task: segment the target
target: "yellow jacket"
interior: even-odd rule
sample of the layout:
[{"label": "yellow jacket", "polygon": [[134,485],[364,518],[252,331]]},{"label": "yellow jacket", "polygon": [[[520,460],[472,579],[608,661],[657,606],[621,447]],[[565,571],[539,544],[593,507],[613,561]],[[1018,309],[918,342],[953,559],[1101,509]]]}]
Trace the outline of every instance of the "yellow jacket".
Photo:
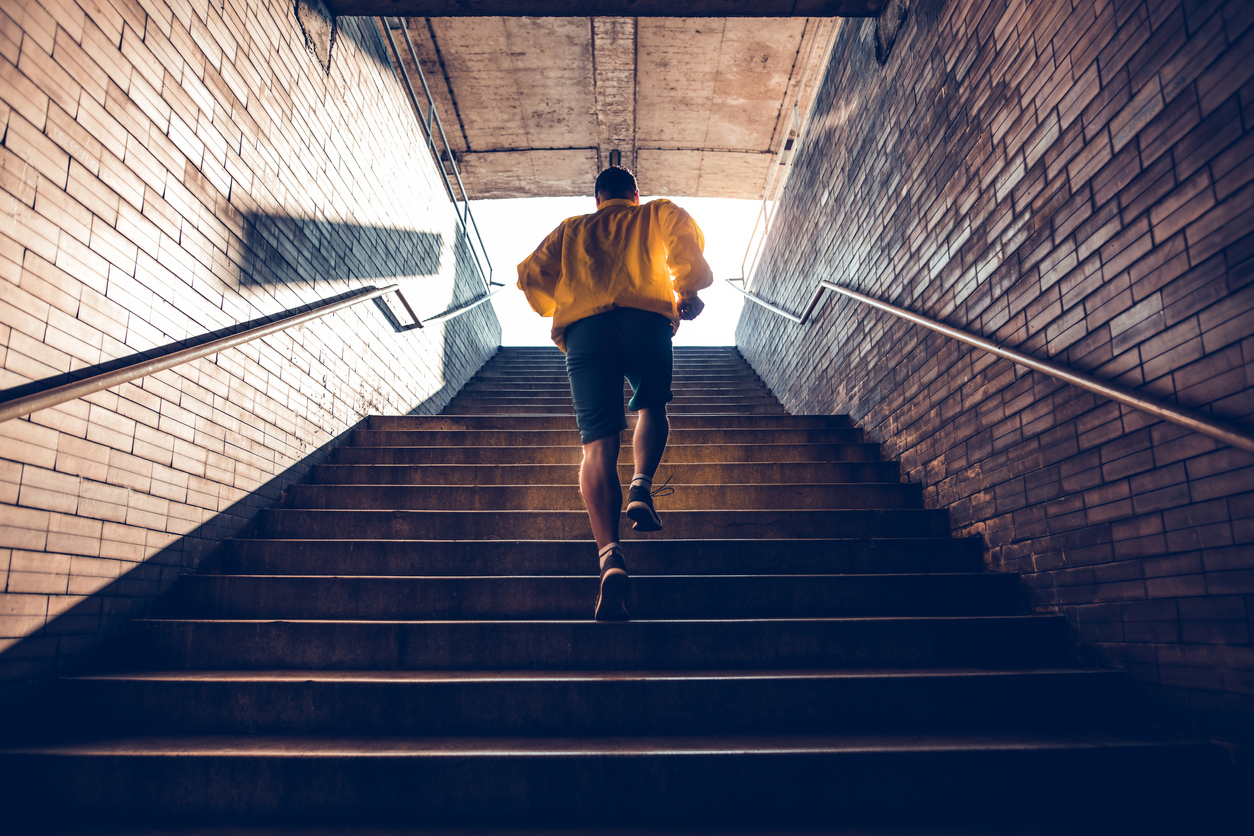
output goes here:
[{"label": "yellow jacket", "polygon": [[670,318],[676,331],[680,322],[675,297],[690,297],[713,283],[712,272],[702,254],[704,240],[702,232],[687,212],[664,198],[640,205],[629,199],[604,199],[595,213],[567,219],[547,237],[531,256],[518,265],[519,285],[534,310],[544,317],[553,317],[552,340],[565,351],[563,333],[570,323],[620,306],[657,312]]}]

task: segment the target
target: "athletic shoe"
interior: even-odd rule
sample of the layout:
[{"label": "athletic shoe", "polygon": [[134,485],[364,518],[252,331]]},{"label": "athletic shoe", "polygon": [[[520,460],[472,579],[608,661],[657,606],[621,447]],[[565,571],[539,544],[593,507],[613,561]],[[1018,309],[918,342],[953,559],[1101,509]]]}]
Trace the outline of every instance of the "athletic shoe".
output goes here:
[{"label": "athletic shoe", "polygon": [[601,558],[600,589],[594,612],[594,618],[599,621],[625,621],[631,617],[626,604],[630,590],[629,579],[621,549],[615,548]]},{"label": "athletic shoe", "polygon": [[653,496],[665,496],[673,493],[673,489],[666,486],[669,480],[657,489],[652,489],[652,485],[634,484],[629,488],[626,516],[633,521],[633,530],[650,532],[661,530],[662,522],[653,505]]}]

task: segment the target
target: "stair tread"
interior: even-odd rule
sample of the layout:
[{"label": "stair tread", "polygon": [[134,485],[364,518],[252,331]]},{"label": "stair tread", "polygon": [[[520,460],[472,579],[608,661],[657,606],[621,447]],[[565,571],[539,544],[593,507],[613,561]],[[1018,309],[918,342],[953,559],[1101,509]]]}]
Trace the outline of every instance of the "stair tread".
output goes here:
[{"label": "stair tread", "polygon": [[800,669],[753,669],[591,670],[343,670],[325,669],[225,670],[168,670],[111,672],[63,677],[71,681],[113,681],[320,682],[420,683],[509,681],[516,682],[653,681],[743,679],[813,680],[822,679],[860,680],[949,678],[1050,677],[1087,677],[1122,678],[1122,673],[1116,670],[1088,668],[1029,668],[1025,669],[937,668]]},{"label": "stair tread", "polygon": [[1207,746],[1207,742],[1179,734],[1147,732],[1135,734],[1088,731],[1028,732],[807,734],[608,737],[493,737],[461,736],[421,737],[292,735],[197,735],[135,736],[12,747],[0,751],[0,755],[31,754],[62,756],[220,757],[243,756],[294,757],[327,756],[371,757],[422,756],[637,756],[712,755],[816,753],[847,754],[872,753],[886,754],[982,750],[1003,751]]},{"label": "stair tread", "polygon": [[[494,491],[512,488],[518,489],[539,487],[548,488],[579,488],[578,480],[570,482],[548,483],[541,485],[532,482],[450,485],[445,484],[399,485],[382,482],[327,483],[303,484],[294,487],[319,489],[328,488],[377,488],[400,489],[481,489]],[[893,487],[914,488],[912,484],[896,481],[887,483],[854,481],[836,482],[771,482],[767,483],[753,482],[680,482],[671,480],[666,486],[672,488],[808,488],[864,488],[869,484],[878,487],[886,484]]]},{"label": "stair tread", "polygon": [[647,625],[674,624],[728,625],[737,624],[787,625],[792,624],[863,624],[871,622],[934,622],[1020,623],[1060,621],[1064,616],[1046,613],[1032,614],[926,616],[829,616],[718,618],[667,618],[637,619],[614,623],[597,622],[590,619],[524,618],[498,619],[477,618],[459,619],[398,619],[264,618],[150,617],[130,619],[132,624],[230,624],[367,625],[414,626],[418,625],[465,626],[479,624],[521,626],[553,625],[584,630],[626,630]]},{"label": "stair tread", "polygon": [[[970,572],[836,573],[807,572],[803,573],[695,573],[657,574],[631,573],[632,580],[669,581],[687,579],[751,579],[756,581],[779,580],[849,579],[867,580],[884,579],[925,579],[933,577],[956,578],[1004,578],[1010,575],[974,571]],[[293,579],[326,580],[359,580],[418,581],[427,580],[445,583],[458,580],[477,581],[493,580],[497,581],[526,580],[558,581],[573,577],[581,578],[585,575],[559,576],[534,573],[440,575],[411,574],[407,575],[324,573],[303,573],[298,575],[271,573],[210,573],[188,576],[192,580],[203,578],[238,578],[259,581],[264,580],[289,581]],[[589,571],[585,577],[596,578],[596,571]]]}]

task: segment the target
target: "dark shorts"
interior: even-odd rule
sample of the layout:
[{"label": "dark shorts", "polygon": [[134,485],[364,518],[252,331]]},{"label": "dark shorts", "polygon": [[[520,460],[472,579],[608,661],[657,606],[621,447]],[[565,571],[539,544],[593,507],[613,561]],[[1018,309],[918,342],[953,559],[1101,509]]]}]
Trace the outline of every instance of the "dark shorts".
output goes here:
[{"label": "dark shorts", "polygon": [[623,378],[627,379],[635,393],[627,407],[633,410],[663,405],[672,400],[672,324],[669,318],[657,313],[624,307],[578,320],[565,328],[566,364],[582,443],[586,444],[617,434],[627,427],[623,405]]}]

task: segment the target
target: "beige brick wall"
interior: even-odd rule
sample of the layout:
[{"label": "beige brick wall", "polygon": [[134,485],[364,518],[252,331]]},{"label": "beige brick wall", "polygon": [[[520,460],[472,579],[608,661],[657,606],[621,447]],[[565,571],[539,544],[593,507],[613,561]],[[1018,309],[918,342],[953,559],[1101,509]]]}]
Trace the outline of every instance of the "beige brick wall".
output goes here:
[{"label": "beige brick wall", "polygon": [[[25,0],[0,6],[0,389],[10,398],[118,360],[364,287],[399,281],[423,317],[481,293],[442,185],[371,20],[343,19],[328,76],[306,48],[291,3],[277,0]],[[395,334],[371,302],[316,322],[0,426],[0,681],[14,687],[70,667],[117,618],[139,610],[305,472],[325,447],[370,412],[436,412],[499,343],[499,328],[488,305],[443,327]]]},{"label": "beige brick wall", "polygon": [[[1129,0],[917,0],[885,67],[874,61],[873,23],[847,21],[836,45],[808,140],[801,149],[757,287],[765,298],[797,311],[824,277],[949,323],[1241,424],[1254,426],[1254,3],[1244,0],[1190,2]],[[1183,710],[1205,734],[1254,745],[1254,456],[1112,403],[844,299],[828,297],[804,329],[747,305],[737,343],[771,388],[796,412],[849,412],[922,484],[930,506],[949,509],[955,533],[984,536],[992,569],[1021,572],[1036,608],[1065,613],[1089,656],[1131,671],[1164,703]]]}]

